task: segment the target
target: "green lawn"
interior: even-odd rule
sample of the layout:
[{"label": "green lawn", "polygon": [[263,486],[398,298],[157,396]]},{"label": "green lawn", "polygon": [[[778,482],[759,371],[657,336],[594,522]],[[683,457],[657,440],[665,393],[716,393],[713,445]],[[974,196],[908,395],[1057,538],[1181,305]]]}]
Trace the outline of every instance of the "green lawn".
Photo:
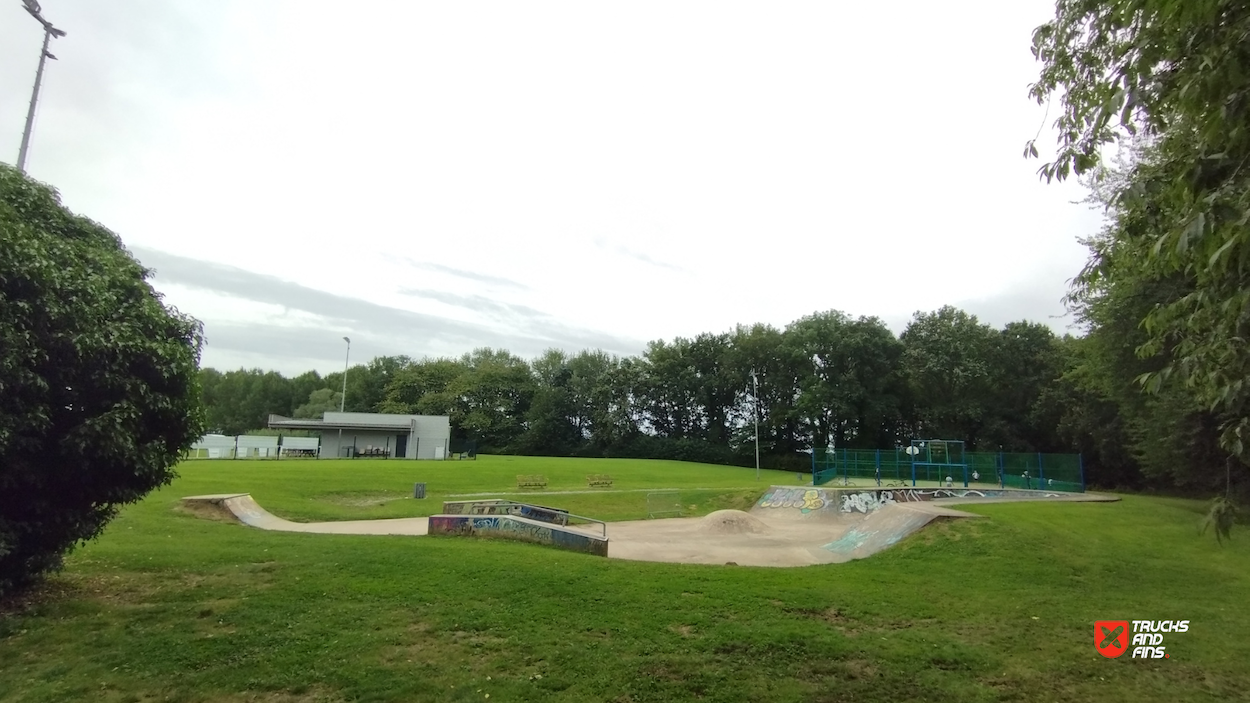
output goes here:
[{"label": "green lawn", "polygon": [[[466,500],[486,493],[565,508],[575,513],[606,520],[646,519],[646,489],[679,489],[686,508],[697,515],[724,507],[746,508],[771,483],[791,484],[810,480],[810,475],[764,470],[757,482],[755,469],[651,460],[483,456],[474,461],[419,462],[386,460],[244,460],[190,461],[179,467],[183,477],[170,490],[181,496],[199,493],[249,492],[266,510],[299,521],[409,517],[438,514],[443,500]],[[517,490],[517,475],[544,475],[549,481],[547,490]],[[615,480],[611,489],[588,488],[587,475],[608,474]],[[427,483],[427,499],[418,501],[411,498],[415,482]],[[720,505],[731,494],[733,505]]]},{"label": "green lawn", "polygon": [[[753,470],[666,462],[483,457],[477,462],[188,461],[177,483],[124,512],[101,539],[79,550],[39,596],[0,617],[0,701],[632,701],[989,701],[1028,700],[1168,701],[1223,700],[1250,696],[1250,607],[1250,542],[1241,530],[1223,547],[1196,534],[1201,504],[1131,496],[1112,504],[1011,503],[969,507],[989,518],[938,524],[867,560],[840,565],[785,569],[677,565],[609,560],[520,543],[461,539],[282,534],[196,518],[178,510],[179,496],[245,490],[272,512],[299,520],[429,515],[446,494],[514,490],[515,474],[546,473],[554,490],[584,490],[586,473],[612,473],[619,493],[549,495],[537,501],[590,515],[627,520],[645,509],[645,487],[679,488],[697,511],[746,506],[765,484],[794,481],[794,474],[767,475],[757,484]],[[1167,637],[1167,660],[1104,659],[1093,650],[1092,626],[1095,619],[1189,619],[1190,632]],[[428,482],[431,499],[408,499],[414,481]]]}]

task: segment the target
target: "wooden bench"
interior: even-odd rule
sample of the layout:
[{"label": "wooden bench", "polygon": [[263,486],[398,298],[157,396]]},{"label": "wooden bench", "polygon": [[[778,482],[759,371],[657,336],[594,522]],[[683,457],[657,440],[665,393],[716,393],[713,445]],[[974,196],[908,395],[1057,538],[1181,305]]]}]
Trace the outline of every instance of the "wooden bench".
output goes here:
[{"label": "wooden bench", "polygon": [[590,487],[610,487],[614,484],[611,475],[597,474],[595,475],[588,475],[586,478]]},{"label": "wooden bench", "polygon": [[517,487],[520,489],[545,489],[549,483],[544,475],[517,475]]}]

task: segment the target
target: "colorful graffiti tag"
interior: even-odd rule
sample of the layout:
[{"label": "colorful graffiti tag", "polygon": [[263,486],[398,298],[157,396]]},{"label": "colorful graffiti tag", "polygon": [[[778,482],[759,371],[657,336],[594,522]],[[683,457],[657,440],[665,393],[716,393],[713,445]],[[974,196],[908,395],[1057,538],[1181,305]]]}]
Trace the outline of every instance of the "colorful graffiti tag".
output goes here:
[{"label": "colorful graffiti tag", "polygon": [[804,513],[824,509],[826,502],[820,490],[807,488],[774,488],[762,498],[758,504],[762,508],[798,508]]},{"label": "colorful graffiti tag", "polygon": [[443,514],[456,515],[516,515],[537,521],[562,525],[568,525],[568,512],[560,509],[496,499],[494,500],[468,501],[448,501],[443,503]]},{"label": "colorful graffiti tag", "polygon": [[872,513],[888,505],[896,503],[922,502],[943,499],[991,498],[1016,497],[1035,499],[1039,497],[1061,498],[1064,494],[1054,493],[1044,493],[1005,489],[1000,490],[968,489],[913,489],[907,489],[840,491],[834,488],[829,492],[839,494],[838,503],[839,513]]},{"label": "colorful graffiti tag", "polygon": [[608,542],[606,538],[586,535],[540,524],[535,524],[527,520],[506,515],[431,515],[428,530],[431,535],[475,536],[496,537],[550,545],[565,549],[603,556],[607,555]]},{"label": "colorful graffiti tag", "polygon": [[886,506],[895,502],[891,491],[872,492],[842,493],[840,498],[839,511],[845,513],[857,512],[864,513],[874,512]]}]

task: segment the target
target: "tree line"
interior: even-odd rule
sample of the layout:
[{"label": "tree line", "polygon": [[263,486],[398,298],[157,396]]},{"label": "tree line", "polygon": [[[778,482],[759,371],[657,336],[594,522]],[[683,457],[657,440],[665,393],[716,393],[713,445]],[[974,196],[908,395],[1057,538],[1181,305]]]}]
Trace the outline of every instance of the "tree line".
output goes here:
[{"label": "tree line", "polygon": [[737,327],[732,332],[650,342],[642,355],[622,357],[591,349],[572,354],[553,349],[530,361],[503,350],[481,348],[457,358],[379,357],[348,370],[345,399],[341,399],[342,371],[322,376],[312,371],[288,379],[273,371],[201,369],[201,383],[210,427],[229,435],[263,427],[269,413],[315,418],[342,403],[347,411],[449,415],[455,441],[475,441],[482,452],[546,455],[664,458],[748,465],[754,462],[755,416],[758,412],[760,450],[766,467],[800,469],[808,465],[811,447],[890,448],[917,438],[961,439],[970,450],[1083,454],[1089,482],[1103,486],[1207,488],[1212,481],[1208,461],[1220,452],[1213,418],[1194,407],[1178,417],[1167,396],[1148,396],[1131,382],[1144,364],[1120,343],[1132,331],[1132,306],[1085,315],[1093,328],[1086,336],[1058,336],[1043,324],[1021,320],[996,329],[964,311],[950,307],[916,314],[899,336],[876,317],[853,318],[835,310],[813,314],[779,329],[765,324]]},{"label": "tree line", "polygon": [[[1147,474],[1163,476],[1181,486],[1224,489],[1207,519],[1225,537],[1234,517],[1234,493],[1250,493],[1250,325],[1250,172],[1244,167],[1250,157],[1250,52],[1245,51],[1250,4],[1183,0],[1063,1],[1056,4],[1056,18],[1034,30],[1033,53],[1043,66],[1030,94],[1040,103],[1055,108],[1056,153],[1038,172],[1047,181],[1076,176],[1092,188],[1092,200],[1106,212],[1106,226],[1088,241],[1090,260],[1073,284],[1073,308],[1092,328],[1083,349],[1081,401],[1120,433]],[[1035,143],[1028,142],[1024,155],[1039,157]]]}]

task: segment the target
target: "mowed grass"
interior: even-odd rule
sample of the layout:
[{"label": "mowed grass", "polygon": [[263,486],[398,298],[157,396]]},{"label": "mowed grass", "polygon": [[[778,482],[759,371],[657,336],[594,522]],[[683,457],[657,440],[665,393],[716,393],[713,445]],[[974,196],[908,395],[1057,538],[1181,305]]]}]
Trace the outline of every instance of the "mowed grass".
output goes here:
[{"label": "mowed grass", "polygon": [[[274,533],[194,517],[177,509],[179,496],[245,490],[278,515],[307,520],[428,514],[443,493],[512,491],[516,473],[546,473],[554,490],[582,490],[586,473],[611,473],[620,489],[664,487],[707,498],[698,507],[705,511],[754,491],[754,470],[660,462],[485,458],[476,462],[196,462],[183,465],[183,479],[123,513],[102,538],[79,550],[39,596],[0,615],[0,700],[11,701],[854,701],[1183,701],[1244,699],[1250,691],[1250,607],[1250,539],[1241,531],[1224,548],[1196,534],[1200,503],[1129,496],[1110,504],[1006,503],[970,507],[987,519],[940,523],[869,559],[842,565],[780,569],[625,562],[505,541]],[[1096,619],[1188,619],[1189,633],[1166,636],[1166,660],[1104,659],[1092,647]],[[590,513],[645,493],[548,495],[542,502]],[[418,479],[430,484],[431,500],[401,498]],[[636,504],[618,514],[636,517]]]},{"label": "mowed grass", "polygon": [[[764,470],[757,481],[755,469],[652,460],[482,456],[472,461],[419,462],[388,460],[244,460],[190,461],[180,465],[181,480],[168,490],[180,496],[203,493],[248,492],[265,508],[291,520],[310,521],[425,516],[440,513],[442,501],[497,497],[552,505],[604,521],[647,518],[647,492],[657,489],[678,489],[685,511],[695,515],[726,507],[745,508],[770,484],[796,484],[810,480],[810,475]],[[549,481],[546,490],[518,490],[518,475],[542,475]],[[612,488],[589,488],[587,476],[607,474],[613,478]],[[426,500],[413,500],[413,489],[416,482],[426,483]],[[730,494],[732,504],[724,504]]]}]

